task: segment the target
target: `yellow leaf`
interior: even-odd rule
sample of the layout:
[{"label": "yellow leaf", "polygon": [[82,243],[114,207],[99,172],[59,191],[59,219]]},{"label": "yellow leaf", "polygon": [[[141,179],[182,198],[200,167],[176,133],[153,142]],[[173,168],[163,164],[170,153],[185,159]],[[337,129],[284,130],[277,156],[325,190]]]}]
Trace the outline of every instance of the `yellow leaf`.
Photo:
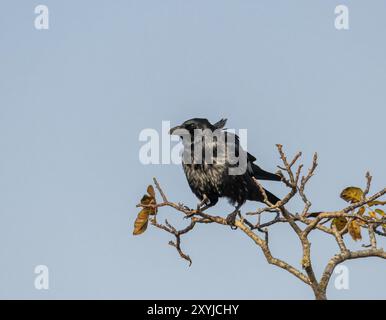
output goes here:
[{"label": "yellow leaf", "polygon": [[347,187],[341,192],[340,197],[344,200],[348,202],[354,203],[359,202],[362,200],[363,193],[362,189],[361,189],[357,187]]},{"label": "yellow leaf", "polygon": [[362,207],[358,210],[357,214],[361,216],[364,214],[366,209],[364,208],[366,207]]},{"label": "yellow leaf", "polygon": [[386,203],[386,201],[381,201],[375,200],[377,201],[372,201],[368,203],[368,207],[369,205],[370,207],[376,205],[385,205]]},{"label": "yellow leaf", "polygon": [[376,213],[373,211],[369,211],[369,215],[373,218],[376,219],[377,217]]},{"label": "yellow leaf", "polygon": [[345,227],[347,223],[347,219],[344,217],[338,217],[333,219],[331,225],[335,225],[338,231],[341,231]]},{"label": "yellow leaf", "polygon": [[147,193],[153,198],[155,198],[155,193],[154,189],[152,185],[149,185],[147,188]]},{"label": "yellow leaf", "polygon": [[374,211],[380,215],[384,217],[386,216],[386,214],[383,210],[379,209],[375,209]]},{"label": "yellow leaf", "polygon": [[362,239],[361,233],[361,229],[359,224],[358,224],[356,220],[354,220],[349,224],[348,229],[349,233],[353,239],[353,240],[357,241]]},{"label": "yellow leaf", "polygon": [[136,219],[134,224],[134,228],[133,235],[138,235],[143,233],[147,228],[149,215],[149,211],[148,208],[143,208],[139,213]]}]

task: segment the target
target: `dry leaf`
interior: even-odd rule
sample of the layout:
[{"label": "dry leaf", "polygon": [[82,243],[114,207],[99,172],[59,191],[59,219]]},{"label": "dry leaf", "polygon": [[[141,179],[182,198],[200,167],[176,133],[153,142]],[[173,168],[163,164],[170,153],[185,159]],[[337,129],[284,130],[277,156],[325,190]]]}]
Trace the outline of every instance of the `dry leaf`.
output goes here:
[{"label": "dry leaf", "polygon": [[374,200],[376,201],[372,201],[368,203],[368,207],[369,205],[370,207],[376,205],[385,205],[386,203],[386,201],[382,201]]},{"label": "dry leaf", "polygon": [[148,208],[143,208],[139,213],[136,219],[134,224],[134,228],[133,235],[138,235],[143,233],[147,228],[149,215],[149,211]]},{"label": "dry leaf", "polygon": [[152,185],[150,185],[147,187],[147,191],[150,196],[155,199],[155,193],[154,189]]},{"label": "dry leaf", "polygon": [[354,203],[359,202],[362,200],[363,193],[362,189],[361,189],[357,187],[349,187],[347,188],[346,188],[341,192],[340,197],[344,200],[348,202]]},{"label": "dry leaf", "polygon": [[[156,204],[155,193],[154,189],[152,185],[150,185],[147,187],[147,191],[148,195],[145,194],[142,198],[141,200],[141,204],[148,205],[154,205]],[[148,208],[150,216],[151,215],[155,215],[157,212],[157,208],[153,207],[155,208]]]},{"label": "dry leaf", "polygon": [[374,211],[383,217],[385,217],[386,215],[386,214],[383,210],[379,209],[375,209]]},{"label": "dry leaf", "polygon": [[338,217],[333,219],[331,225],[335,225],[338,231],[339,231],[343,230],[347,223],[347,219],[344,217]]},{"label": "dry leaf", "polygon": [[361,216],[364,214],[366,209],[364,208],[366,207],[362,207],[358,210],[357,214]]},{"label": "dry leaf", "polygon": [[147,205],[151,203],[150,202],[154,199],[150,196],[145,194],[142,198],[141,200],[141,204]]},{"label": "dry leaf", "polygon": [[375,212],[373,211],[369,211],[369,214],[372,218],[377,219],[377,216]]},{"label": "dry leaf", "polygon": [[[154,215],[158,212],[156,207],[144,207],[139,213],[134,223],[134,228],[133,235],[137,235],[141,234],[146,231],[148,225],[149,215]],[[144,195],[141,200],[141,204],[146,206],[151,205],[156,205],[155,193],[154,189],[152,185],[147,186],[147,194]]]},{"label": "dry leaf", "polygon": [[353,240],[357,241],[362,239],[361,232],[361,228],[359,224],[358,224],[356,220],[354,220],[349,224],[348,229],[349,233],[353,239]]}]

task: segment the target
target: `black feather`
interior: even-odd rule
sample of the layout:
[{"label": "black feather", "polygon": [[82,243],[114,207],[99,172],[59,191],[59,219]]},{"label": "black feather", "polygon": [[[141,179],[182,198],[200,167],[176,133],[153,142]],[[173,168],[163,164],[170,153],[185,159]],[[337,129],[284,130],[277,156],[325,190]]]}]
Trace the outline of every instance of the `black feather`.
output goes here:
[{"label": "black feather", "polygon": [[252,165],[253,175],[256,179],[261,180],[266,180],[277,181],[281,181],[281,177],[279,175],[275,174],[265,171],[255,164],[253,162]]},{"label": "black feather", "polygon": [[227,119],[224,119],[224,118],[220,120],[214,124],[213,125],[216,129],[220,129],[224,128],[225,125],[227,121]]}]

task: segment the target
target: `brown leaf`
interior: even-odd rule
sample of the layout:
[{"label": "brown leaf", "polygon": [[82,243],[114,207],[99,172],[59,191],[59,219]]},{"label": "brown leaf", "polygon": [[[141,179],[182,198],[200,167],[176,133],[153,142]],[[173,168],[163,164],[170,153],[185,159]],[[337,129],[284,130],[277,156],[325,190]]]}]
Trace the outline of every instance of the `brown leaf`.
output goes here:
[{"label": "brown leaf", "polygon": [[147,192],[151,197],[155,199],[155,193],[154,189],[152,185],[149,185],[147,188]]},{"label": "brown leaf", "polygon": [[356,220],[354,220],[349,224],[348,229],[349,233],[353,239],[353,240],[357,241],[362,239],[361,232],[361,228],[359,224],[358,224]]},{"label": "brown leaf", "polygon": [[157,212],[157,208],[155,207],[153,208],[148,208],[149,210],[149,214],[151,215],[155,215]]},{"label": "brown leaf", "polygon": [[143,233],[147,229],[149,214],[149,209],[147,208],[143,208],[139,213],[136,219],[134,224],[134,228],[133,235],[138,235]]},{"label": "brown leaf", "polygon": [[151,203],[150,202],[154,199],[150,196],[145,194],[142,198],[141,200],[141,204],[147,205]]},{"label": "brown leaf", "polygon": [[338,217],[333,219],[331,225],[335,225],[338,231],[339,231],[343,230],[347,223],[347,219],[344,217]]},{"label": "brown leaf", "polygon": [[[150,185],[147,188],[148,195],[146,194],[142,197],[141,202],[141,204],[146,205],[155,205],[156,203],[154,188]],[[151,215],[155,215],[157,212],[157,208],[148,208],[150,216]]]},{"label": "brown leaf", "polygon": [[362,200],[363,193],[362,189],[361,189],[357,187],[347,187],[341,192],[340,197],[344,200],[348,202],[354,203],[359,202]]},{"label": "brown leaf", "polygon": [[[150,197],[151,196],[145,195],[144,195],[141,200],[141,204],[146,205],[155,205],[156,203],[155,199]],[[157,209],[155,206],[154,208],[148,207],[149,213],[151,215],[153,215],[157,213]]]},{"label": "brown leaf", "polygon": [[[147,208],[149,209],[149,214],[151,215],[155,215],[157,212],[157,208],[155,207],[151,207]],[[156,205],[156,203],[155,198],[152,198],[149,203],[149,205]]]},{"label": "brown leaf", "polygon": [[364,208],[366,207],[362,207],[358,210],[357,214],[361,216],[364,214],[366,209]]}]

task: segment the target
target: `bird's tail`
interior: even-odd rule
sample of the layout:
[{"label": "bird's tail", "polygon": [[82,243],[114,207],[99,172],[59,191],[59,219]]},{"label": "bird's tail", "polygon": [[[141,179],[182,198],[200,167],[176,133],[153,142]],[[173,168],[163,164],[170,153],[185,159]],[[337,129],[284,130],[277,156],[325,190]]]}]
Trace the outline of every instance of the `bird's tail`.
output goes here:
[{"label": "bird's tail", "polygon": [[280,201],[280,199],[270,192],[268,190],[264,189],[267,196],[269,202],[273,204],[275,204]]},{"label": "bird's tail", "polygon": [[281,181],[281,177],[279,175],[265,171],[258,166],[254,164],[252,164],[252,167],[253,175],[256,179],[261,180]]},{"label": "bird's tail", "polygon": [[[250,195],[248,200],[263,202],[264,204],[264,197],[259,188],[256,187]],[[264,189],[266,196],[267,194],[268,201],[272,204],[276,204],[280,199],[270,192],[268,190]]]}]

